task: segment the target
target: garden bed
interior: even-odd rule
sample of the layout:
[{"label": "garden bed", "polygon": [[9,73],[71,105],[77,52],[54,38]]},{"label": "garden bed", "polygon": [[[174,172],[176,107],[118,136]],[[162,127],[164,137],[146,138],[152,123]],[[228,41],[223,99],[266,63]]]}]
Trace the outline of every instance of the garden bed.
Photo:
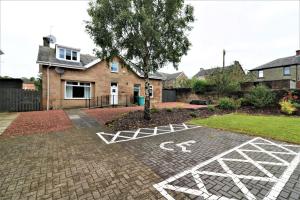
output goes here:
[{"label": "garden bed", "polygon": [[244,106],[236,111],[232,110],[222,110],[217,108],[211,109],[207,108],[193,109],[175,108],[161,109],[156,109],[152,110],[151,115],[152,119],[150,121],[143,119],[143,110],[134,111],[124,114],[119,117],[105,123],[110,129],[114,131],[127,130],[131,130],[139,128],[152,127],[170,124],[182,123],[190,120],[196,118],[206,118],[215,115],[220,115],[232,113],[244,113],[252,115],[270,115],[283,116],[278,107],[273,107],[263,108],[259,109],[252,106]]},{"label": "garden bed", "polygon": [[230,111],[223,111],[218,109],[214,110],[210,110],[206,108],[196,109],[192,109],[174,108],[172,109],[162,109],[152,110],[151,117],[152,118],[150,121],[143,118],[143,114],[144,114],[142,110],[132,112],[125,114],[118,118],[112,121],[105,123],[109,128],[115,131],[124,130],[131,130],[139,128],[149,127],[153,127],[158,126],[170,124],[182,123],[192,119],[193,118],[205,118],[217,114],[223,114],[232,112]]}]

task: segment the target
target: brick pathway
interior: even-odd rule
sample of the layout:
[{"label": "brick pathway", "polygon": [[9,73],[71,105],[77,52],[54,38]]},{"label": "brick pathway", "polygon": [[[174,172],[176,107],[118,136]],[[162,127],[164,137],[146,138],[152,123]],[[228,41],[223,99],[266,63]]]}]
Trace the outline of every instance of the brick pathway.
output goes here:
[{"label": "brick pathway", "polygon": [[[219,154],[254,138],[249,136],[214,130],[207,128],[200,128],[145,138],[107,145],[95,134],[94,129],[88,128],[74,128],[66,131],[49,134],[40,134],[0,139],[0,199],[130,199],[166,199],[152,186],[182,172]],[[225,196],[234,195],[238,198],[243,199],[229,179],[221,179],[208,177],[204,180],[210,185],[210,193],[217,193]],[[300,165],[296,169],[281,192],[278,199],[287,199],[298,200],[300,196]],[[170,151],[159,148],[161,143],[171,141],[175,144],[190,140],[197,141],[189,147],[191,153],[183,152],[178,148],[169,144],[174,150]],[[247,183],[253,192],[265,194],[271,186],[256,182]],[[168,192],[176,199],[203,199],[196,196],[170,190]],[[249,173],[252,169],[246,166],[236,165],[240,173]],[[187,177],[180,182],[193,187],[193,177]],[[206,168],[212,170],[218,170],[217,165],[211,165]],[[279,171],[277,167],[267,169],[271,172]],[[262,195],[257,197],[262,200]]]}]

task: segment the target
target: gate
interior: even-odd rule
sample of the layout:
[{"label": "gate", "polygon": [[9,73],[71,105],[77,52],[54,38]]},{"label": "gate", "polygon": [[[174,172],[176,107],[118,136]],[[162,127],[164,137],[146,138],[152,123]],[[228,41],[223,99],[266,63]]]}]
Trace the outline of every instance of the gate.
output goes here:
[{"label": "gate", "polygon": [[172,89],[163,89],[162,92],[162,102],[175,102],[177,98],[176,97],[176,90]]},{"label": "gate", "polygon": [[31,111],[35,111],[40,110],[40,94],[38,91],[9,88],[1,88],[0,91],[0,112],[18,112]]}]

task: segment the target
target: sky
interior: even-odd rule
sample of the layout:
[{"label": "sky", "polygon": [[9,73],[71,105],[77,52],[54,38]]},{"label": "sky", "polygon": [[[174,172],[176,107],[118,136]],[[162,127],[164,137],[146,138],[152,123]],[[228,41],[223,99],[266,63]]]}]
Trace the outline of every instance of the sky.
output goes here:
[{"label": "sky", "polygon": [[[186,56],[182,57],[178,71],[183,71],[190,77],[197,73],[201,67],[206,69],[222,65],[222,50],[226,49],[225,65],[231,64],[236,60],[240,62],[246,71],[277,58],[295,55],[295,51],[300,48],[299,40],[300,36],[299,29],[299,1],[207,1],[189,0],[185,2],[194,6],[194,15],[196,19],[192,25],[193,29],[188,36],[192,45]],[[86,11],[88,7],[88,1],[7,1],[0,0],[0,22],[1,26],[0,39],[0,49],[5,53],[1,57],[1,76],[22,77],[38,76],[38,64],[36,64],[38,50],[38,46],[42,44],[42,37],[51,34],[55,36],[58,44],[80,48],[82,53],[92,54],[95,46],[85,30],[85,20],[90,20]],[[168,65],[160,71],[171,73],[176,72],[172,65]]]}]

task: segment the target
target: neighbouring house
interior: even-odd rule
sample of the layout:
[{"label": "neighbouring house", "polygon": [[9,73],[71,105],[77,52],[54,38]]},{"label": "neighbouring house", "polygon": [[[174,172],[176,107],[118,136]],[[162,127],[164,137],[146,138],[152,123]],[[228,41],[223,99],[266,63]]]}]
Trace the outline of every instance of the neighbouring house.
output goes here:
[{"label": "neighbouring house", "polygon": [[260,84],[264,84],[273,89],[291,89],[300,88],[300,50],[297,50],[295,55],[287,57],[277,59],[260,66],[250,70],[249,71],[254,79],[244,84],[245,89],[249,88],[254,85]]},{"label": "neighbouring house", "polygon": [[33,83],[26,83],[24,82],[22,86],[22,89],[29,90],[36,90],[35,84]]},{"label": "neighbouring house", "polygon": [[167,89],[178,88],[178,84],[180,81],[188,79],[188,78],[185,74],[184,72],[179,72],[170,74],[168,73],[159,72],[163,77],[163,88]]},{"label": "neighbouring house", "polygon": [[15,89],[22,89],[23,80],[22,79],[14,78],[0,78],[0,89],[8,89],[6,88]]},{"label": "neighbouring house", "polygon": [[[224,67],[225,70],[230,72],[233,76],[231,77],[238,77],[245,76],[245,73],[241,65],[238,61],[233,61],[235,62],[231,65],[227,66]],[[202,80],[205,80],[211,75],[215,72],[221,68],[219,67],[215,67],[217,68],[212,68],[208,69],[200,68],[200,71],[192,77]]]},{"label": "neighbouring house", "polygon": [[[51,48],[49,43],[49,38],[43,37],[43,46],[39,46],[38,56],[37,60],[42,78],[42,109],[49,109],[67,108],[78,107],[84,107],[86,104],[86,99],[96,99],[100,101],[108,101],[108,104],[118,105],[125,101],[135,102],[138,96],[144,96],[145,92],[144,88],[145,82],[143,78],[143,74],[138,67],[131,63],[127,62],[123,59],[119,57],[114,57],[110,63],[106,61],[90,55],[81,53],[80,49],[56,44],[55,48]],[[163,77],[158,73],[152,73],[150,76],[150,92],[151,102],[161,102],[162,94],[162,81]]]}]

